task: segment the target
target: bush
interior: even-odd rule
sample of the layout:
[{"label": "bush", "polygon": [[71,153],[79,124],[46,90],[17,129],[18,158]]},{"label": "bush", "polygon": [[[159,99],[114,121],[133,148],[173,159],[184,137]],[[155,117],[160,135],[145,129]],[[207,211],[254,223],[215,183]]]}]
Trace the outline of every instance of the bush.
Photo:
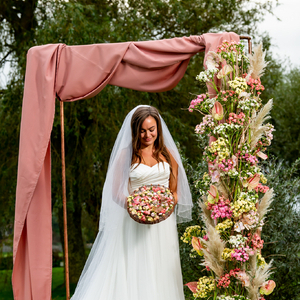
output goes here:
[{"label": "bush", "polygon": [[13,267],[13,257],[10,253],[10,255],[8,255],[0,257],[0,270],[11,270]]}]

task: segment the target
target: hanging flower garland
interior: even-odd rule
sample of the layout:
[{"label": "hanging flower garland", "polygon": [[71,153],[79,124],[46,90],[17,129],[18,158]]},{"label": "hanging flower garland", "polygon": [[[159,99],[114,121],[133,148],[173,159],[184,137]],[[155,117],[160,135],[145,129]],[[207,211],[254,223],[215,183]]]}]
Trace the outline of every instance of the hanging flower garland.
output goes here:
[{"label": "hanging flower garland", "polygon": [[197,135],[210,135],[210,144],[204,149],[204,158],[208,163],[209,171],[196,184],[203,198],[198,202],[202,210],[202,218],[206,227],[194,226],[188,227],[181,239],[192,246],[192,255],[200,255],[203,260],[202,264],[212,275],[199,278],[197,282],[191,282],[187,285],[193,293],[194,298],[234,300],[240,299],[263,300],[265,295],[269,295],[275,287],[275,282],[269,279],[271,263],[267,264],[261,254],[264,242],[261,238],[261,232],[264,221],[264,217],[272,200],[273,190],[265,185],[267,181],[259,166],[259,161],[267,159],[267,155],[263,152],[271,144],[273,127],[270,123],[265,124],[272,106],[272,99],[263,107],[260,96],[264,88],[260,80],[266,66],[265,55],[260,44],[254,50],[254,54],[246,56],[244,52],[244,46],[240,43],[224,41],[215,52],[208,52],[206,63],[207,69],[199,74],[196,79],[207,84],[215,94],[206,93],[197,96],[191,103],[189,107],[190,112],[197,111],[204,115],[201,123],[196,126],[195,131]]}]

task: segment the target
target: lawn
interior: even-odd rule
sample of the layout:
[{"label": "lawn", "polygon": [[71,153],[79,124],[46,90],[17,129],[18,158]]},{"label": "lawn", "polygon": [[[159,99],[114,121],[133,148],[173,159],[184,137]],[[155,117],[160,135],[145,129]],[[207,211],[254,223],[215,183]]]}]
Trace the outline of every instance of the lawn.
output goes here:
[{"label": "lawn", "polygon": [[[64,269],[61,267],[55,267],[57,268],[53,268],[52,285],[52,300],[66,300],[65,296],[64,275]],[[0,273],[0,300],[13,300],[13,296],[11,282],[11,275],[12,271],[10,270],[1,270]],[[74,286],[71,286],[71,291],[74,290]]]}]

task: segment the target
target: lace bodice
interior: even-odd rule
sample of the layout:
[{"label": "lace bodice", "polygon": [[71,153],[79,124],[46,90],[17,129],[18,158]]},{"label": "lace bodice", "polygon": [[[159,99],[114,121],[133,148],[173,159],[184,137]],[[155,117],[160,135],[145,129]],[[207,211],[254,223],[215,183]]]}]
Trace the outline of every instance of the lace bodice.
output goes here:
[{"label": "lace bodice", "polygon": [[144,185],[148,185],[152,184],[154,185],[159,184],[164,186],[169,187],[170,165],[166,162],[160,162],[151,167],[147,165],[141,163],[136,167],[137,163],[133,164],[131,167],[129,178],[130,176],[129,191],[131,193],[136,189]]}]

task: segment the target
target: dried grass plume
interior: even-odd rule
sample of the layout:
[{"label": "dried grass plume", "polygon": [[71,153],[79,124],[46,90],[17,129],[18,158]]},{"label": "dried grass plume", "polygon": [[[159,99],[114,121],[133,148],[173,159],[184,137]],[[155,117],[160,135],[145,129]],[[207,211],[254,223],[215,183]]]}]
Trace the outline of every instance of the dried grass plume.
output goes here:
[{"label": "dried grass plume", "polygon": [[259,202],[257,211],[259,215],[259,219],[261,220],[269,210],[269,207],[273,200],[273,198],[274,194],[273,189],[271,189],[267,191]]},{"label": "dried grass plume", "polygon": [[251,140],[251,149],[253,149],[266,130],[268,129],[268,126],[263,125],[264,122],[270,118],[269,114],[272,108],[273,104],[273,100],[271,99],[270,99],[265,106],[263,106],[259,113],[256,115],[254,115],[252,119],[250,124]]},{"label": "dried grass plume", "polygon": [[202,211],[201,217],[207,228],[210,226],[208,225],[214,226],[214,223],[212,218],[211,217],[211,213],[207,208],[204,202],[206,201],[206,197],[205,196],[201,199],[203,200],[199,199],[198,204]]},{"label": "dried grass plume", "polygon": [[222,241],[218,232],[214,227],[214,226],[209,225],[207,229],[208,233],[208,240],[201,239],[201,241],[206,247],[207,248],[202,249],[204,254],[205,260],[205,261],[202,265],[208,266],[219,278],[223,275],[224,271],[224,268],[225,260],[222,259],[222,253],[226,245],[224,241]]},{"label": "dried grass plume", "polygon": [[253,50],[253,55],[249,54],[248,56],[250,61],[250,67],[248,73],[249,74],[250,74],[253,79],[256,79],[260,77],[264,74],[264,70],[268,63],[266,61],[265,63],[265,58],[266,52],[263,52],[262,45],[262,43],[260,43],[260,44],[254,47]]},{"label": "dried grass plume", "polygon": [[250,276],[251,280],[250,286],[246,287],[248,292],[248,297],[252,300],[258,300],[259,298],[259,289],[266,280],[267,280],[271,273],[270,271],[272,264],[272,260],[270,263],[256,269],[256,271],[254,277],[249,272],[248,275]]}]

